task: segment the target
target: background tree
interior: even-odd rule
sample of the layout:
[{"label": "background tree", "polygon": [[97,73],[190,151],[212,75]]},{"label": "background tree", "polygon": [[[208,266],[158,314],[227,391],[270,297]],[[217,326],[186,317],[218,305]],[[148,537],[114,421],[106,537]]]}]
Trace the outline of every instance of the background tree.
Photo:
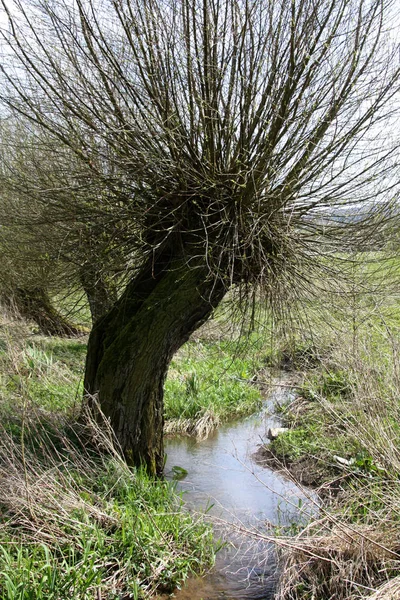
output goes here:
[{"label": "background tree", "polygon": [[[91,331],[86,365],[85,388],[89,395],[98,395],[104,413],[109,417],[129,463],[145,462],[150,472],[162,472],[163,381],[172,355],[205,320],[232,285],[246,290],[256,285],[276,295],[280,284],[308,288],[317,267],[327,254],[352,242],[348,234],[339,242],[344,227],[327,228],[323,223],[332,207],[349,203],[369,205],[393,187],[394,145],[380,135],[385,118],[390,118],[399,79],[398,51],[387,30],[393,4],[379,0],[182,0],[165,1],[151,0],[1,0],[9,22],[3,33],[2,97],[9,110],[30,120],[48,134],[48,150],[54,159],[67,150],[77,159],[67,188],[55,182],[51,190],[36,190],[43,203],[56,202],[119,242],[136,261],[123,295]],[[364,233],[353,223],[348,224],[361,243]],[[90,201],[84,198],[90,184]]]},{"label": "background tree", "polygon": [[[74,172],[75,157],[71,152],[57,153],[57,162],[49,151],[49,138],[30,123],[10,119],[0,125],[0,221],[2,225],[0,239],[4,268],[0,276],[4,299],[24,316],[36,322],[44,334],[55,335],[75,335],[83,329],[73,325],[52,306],[51,295],[80,297],[83,288],[87,298],[93,322],[106,313],[117,299],[117,272],[125,271],[126,265],[117,261],[118,251],[101,227],[96,226],[93,216],[90,223],[81,219],[76,211],[72,214],[64,209],[69,207],[51,194],[54,186],[62,186],[66,194],[73,194],[70,177]],[[91,197],[90,189],[85,189],[85,204],[91,201],[95,207],[98,199]]]}]

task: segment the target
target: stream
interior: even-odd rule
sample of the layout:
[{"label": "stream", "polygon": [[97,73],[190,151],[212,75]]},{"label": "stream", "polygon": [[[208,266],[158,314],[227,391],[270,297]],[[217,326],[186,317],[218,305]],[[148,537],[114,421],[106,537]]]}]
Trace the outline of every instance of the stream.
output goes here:
[{"label": "stream", "polygon": [[174,596],[177,600],[200,600],[237,599],[268,600],[273,598],[278,576],[274,544],[246,534],[249,530],[274,537],[274,526],[289,527],[306,521],[315,508],[309,497],[290,481],[273,471],[259,465],[251,459],[259,444],[267,441],[268,428],[281,426],[279,418],[273,414],[275,404],[285,402],[292,397],[291,387],[277,384],[260,413],[222,426],[205,440],[200,441],[187,437],[175,437],[166,440],[167,463],[166,475],[173,478],[172,468],[177,465],[187,471],[187,476],[177,483],[177,489],[183,492],[183,497],[190,510],[206,511],[213,524],[216,535],[228,543],[218,554],[215,567],[206,577],[190,579],[183,589],[176,592]]}]

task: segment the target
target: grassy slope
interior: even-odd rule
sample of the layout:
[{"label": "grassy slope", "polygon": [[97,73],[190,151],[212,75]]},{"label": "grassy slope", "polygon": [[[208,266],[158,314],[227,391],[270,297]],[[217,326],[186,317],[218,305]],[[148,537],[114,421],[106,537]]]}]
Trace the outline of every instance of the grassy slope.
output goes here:
[{"label": "grassy slope", "polygon": [[130,471],[112,450],[111,433],[106,426],[100,427],[88,419],[76,423],[82,391],[82,373],[86,348],[84,341],[52,339],[31,335],[27,327],[3,316],[0,331],[0,595],[1,600],[93,599],[96,594],[103,599],[149,597],[157,590],[170,590],[192,573],[200,573],[212,563],[214,554],[210,527],[183,511],[181,501],[166,482],[149,481],[144,474]]}]

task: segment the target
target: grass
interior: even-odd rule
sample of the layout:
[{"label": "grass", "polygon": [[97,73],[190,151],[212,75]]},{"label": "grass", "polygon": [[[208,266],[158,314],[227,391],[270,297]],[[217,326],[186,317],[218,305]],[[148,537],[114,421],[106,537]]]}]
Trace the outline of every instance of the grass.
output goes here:
[{"label": "grass", "polygon": [[[358,295],[355,291],[328,303],[329,311],[324,310],[325,298],[303,306],[309,326],[303,332],[300,320],[292,330],[290,344],[286,343],[286,351],[290,348],[291,366],[297,366],[299,379],[298,396],[294,402],[280,409],[289,430],[268,446],[268,450],[296,477],[308,469],[319,476],[315,482],[322,502],[319,517],[290,542],[282,557],[284,571],[277,596],[278,600],[322,600],[327,598],[353,600],[372,598],[389,600],[400,595],[400,377],[400,350],[398,341],[400,330],[400,305],[396,287],[391,287],[388,280],[383,288]],[[312,360],[300,362],[306,347],[313,347]]]},{"label": "grass", "polygon": [[255,375],[265,363],[266,352],[259,338],[249,341],[246,354],[234,340],[208,339],[199,333],[200,337],[187,343],[173,359],[165,386],[165,407],[166,429],[167,433],[187,433],[204,437],[215,427],[222,422],[253,413],[259,409],[262,403],[261,392],[253,383]]},{"label": "grass", "polygon": [[171,591],[190,574],[201,572],[213,562],[212,532],[208,526],[183,511],[182,502],[167,483],[148,479],[145,474],[130,470],[115,451],[111,432],[105,421],[101,427],[87,416],[84,422],[73,426],[58,420],[38,421],[36,416],[26,413],[22,431],[18,437],[2,430],[0,449],[1,509],[0,598],[9,600],[74,598],[81,599],[100,597],[106,599],[147,597],[158,590]]},{"label": "grass", "polygon": [[36,404],[38,408],[46,410],[66,413],[72,411],[75,405],[79,404],[82,393],[82,382],[83,368],[86,351],[86,345],[83,341],[57,338],[49,338],[31,335],[29,328],[24,323],[16,321],[8,321],[4,318],[4,323],[0,331],[0,383],[1,411],[3,415],[7,408],[12,412],[15,405],[19,405],[24,397],[30,398],[30,402]]},{"label": "grass", "polygon": [[[164,406],[165,406],[166,433],[184,433],[204,437],[222,422],[253,413],[261,407],[262,397],[259,389],[254,383],[255,375],[270,359],[270,348],[262,337],[257,334],[243,342],[231,338],[231,332],[226,332],[217,320],[205,327],[178,352],[171,364],[165,386]],[[0,336],[0,393],[3,398],[3,411],[7,402],[11,410],[24,394],[39,407],[46,410],[68,413],[79,407],[83,391],[83,376],[86,351],[86,339],[49,338],[31,334],[28,327],[22,323],[13,323],[12,327],[5,328]]]},{"label": "grass", "polygon": [[[91,599],[114,600],[148,598],[157,593],[170,592],[192,574],[200,574],[214,563],[214,549],[211,529],[203,520],[185,512],[182,500],[168,483],[150,481],[144,473],[129,470],[114,450],[115,441],[105,421],[100,427],[87,416],[82,421],[81,408],[82,387],[86,340],[51,338],[38,335],[27,324],[3,313],[0,326],[0,600],[34,600]],[[238,352],[239,345],[214,332],[222,330],[217,322],[211,336],[208,325],[178,353],[171,366],[165,390],[166,417],[171,429],[205,435],[220,422],[253,412],[261,406],[261,394],[251,381],[266,359],[266,352],[258,337],[246,346],[245,352]]]},{"label": "grass", "polygon": [[[400,388],[400,300],[389,276],[390,262],[380,272],[374,255],[366,265],[350,265],[350,272],[333,296],[322,290],[319,299],[308,298],[286,313],[286,322],[273,323],[270,317],[260,316],[257,332],[244,340],[236,323],[225,325],[219,315],[206,325],[174,356],[165,385],[166,430],[204,437],[221,422],[256,411],[263,401],[257,383],[257,372],[278,369],[296,371],[299,382],[298,398],[280,409],[289,431],[267,446],[295,477],[311,467],[322,503],[318,518],[291,540],[284,540],[284,572],[277,595],[278,600],[334,600],[389,599],[400,593]],[[86,343],[81,340],[61,340],[32,336],[24,323],[3,324],[0,330],[0,384],[2,432],[0,446],[0,502],[3,517],[0,526],[0,599],[61,598],[139,598],[151,596],[156,590],[169,591],[193,572],[199,572],[214,560],[210,531],[203,523],[188,516],[168,485],[147,480],[144,474],[129,472],[112,450],[110,433],[88,421],[84,433],[74,419],[80,404]]]},{"label": "grass", "polygon": [[114,449],[116,443],[106,422],[100,425],[80,413],[83,368],[86,346],[84,341],[53,339],[33,335],[26,324],[3,315],[0,334],[0,600],[81,600],[97,598],[104,600],[149,598],[157,592],[170,592],[192,574],[201,573],[213,564],[214,550],[211,529],[203,520],[187,513],[180,497],[175,494],[172,484],[148,479],[144,473],[129,470]]}]

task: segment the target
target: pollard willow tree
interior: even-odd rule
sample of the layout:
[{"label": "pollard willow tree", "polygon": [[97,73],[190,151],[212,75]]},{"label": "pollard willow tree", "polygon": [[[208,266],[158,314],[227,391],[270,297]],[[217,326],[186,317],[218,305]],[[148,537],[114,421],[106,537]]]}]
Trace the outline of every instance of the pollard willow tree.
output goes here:
[{"label": "pollard willow tree", "polygon": [[[93,323],[107,312],[117,299],[117,282],[124,274],[126,265],[124,253],[115,242],[115,228],[111,238],[104,229],[101,218],[98,224],[94,213],[88,222],[88,208],[91,204],[94,210],[99,203],[98,191],[91,181],[91,170],[80,162],[69,148],[55,149],[55,139],[33,124],[23,120],[7,119],[0,126],[0,250],[5,268],[0,274],[0,295],[4,301],[27,319],[35,321],[43,333],[50,335],[77,335],[85,329],[75,326],[54,309],[51,303],[51,296],[76,296],[85,292]],[[72,214],[70,208],[72,194],[74,207]],[[55,187],[59,189],[56,199],[53,191]],[[78,178],[80,183],[78,188],[74,183]],[[84,206],[83,214],[79,207]]]},{"label": "pollard willow tree", "polygon": [[230,288],[257,285],[273,292],[282,279],[307,286],[308,275],[335,240],[324,246],[322,222],[333,207],[351,202],[360,205],[385,194],[394,183],[389,171],[395,167],[393,144],[382,140],[385,119],[390,119],[399,83],[399,54],[389,30],[392,2],[380,0],[1,0],[8,22],[2,33],[2,98],[9,110],[32,122],[55,140],[53,152],[62,146],[73,152],[84,173],[89,169],[91,191],[97,187],[98,204],[85,203],[84,190],[87,181],[78,171],[70,173],[71,197],[55,185],[42,196],[49,205],[60,203],[102,226],[117,239],[134,260],[130,281],[120,299],[94,326],[89,340],[85,378],[86,394],[98,397],[102,410],[110,420],[129,464],[145,463],[152,474],[163,470],[163,384],[172,355],[207,318]]}]

